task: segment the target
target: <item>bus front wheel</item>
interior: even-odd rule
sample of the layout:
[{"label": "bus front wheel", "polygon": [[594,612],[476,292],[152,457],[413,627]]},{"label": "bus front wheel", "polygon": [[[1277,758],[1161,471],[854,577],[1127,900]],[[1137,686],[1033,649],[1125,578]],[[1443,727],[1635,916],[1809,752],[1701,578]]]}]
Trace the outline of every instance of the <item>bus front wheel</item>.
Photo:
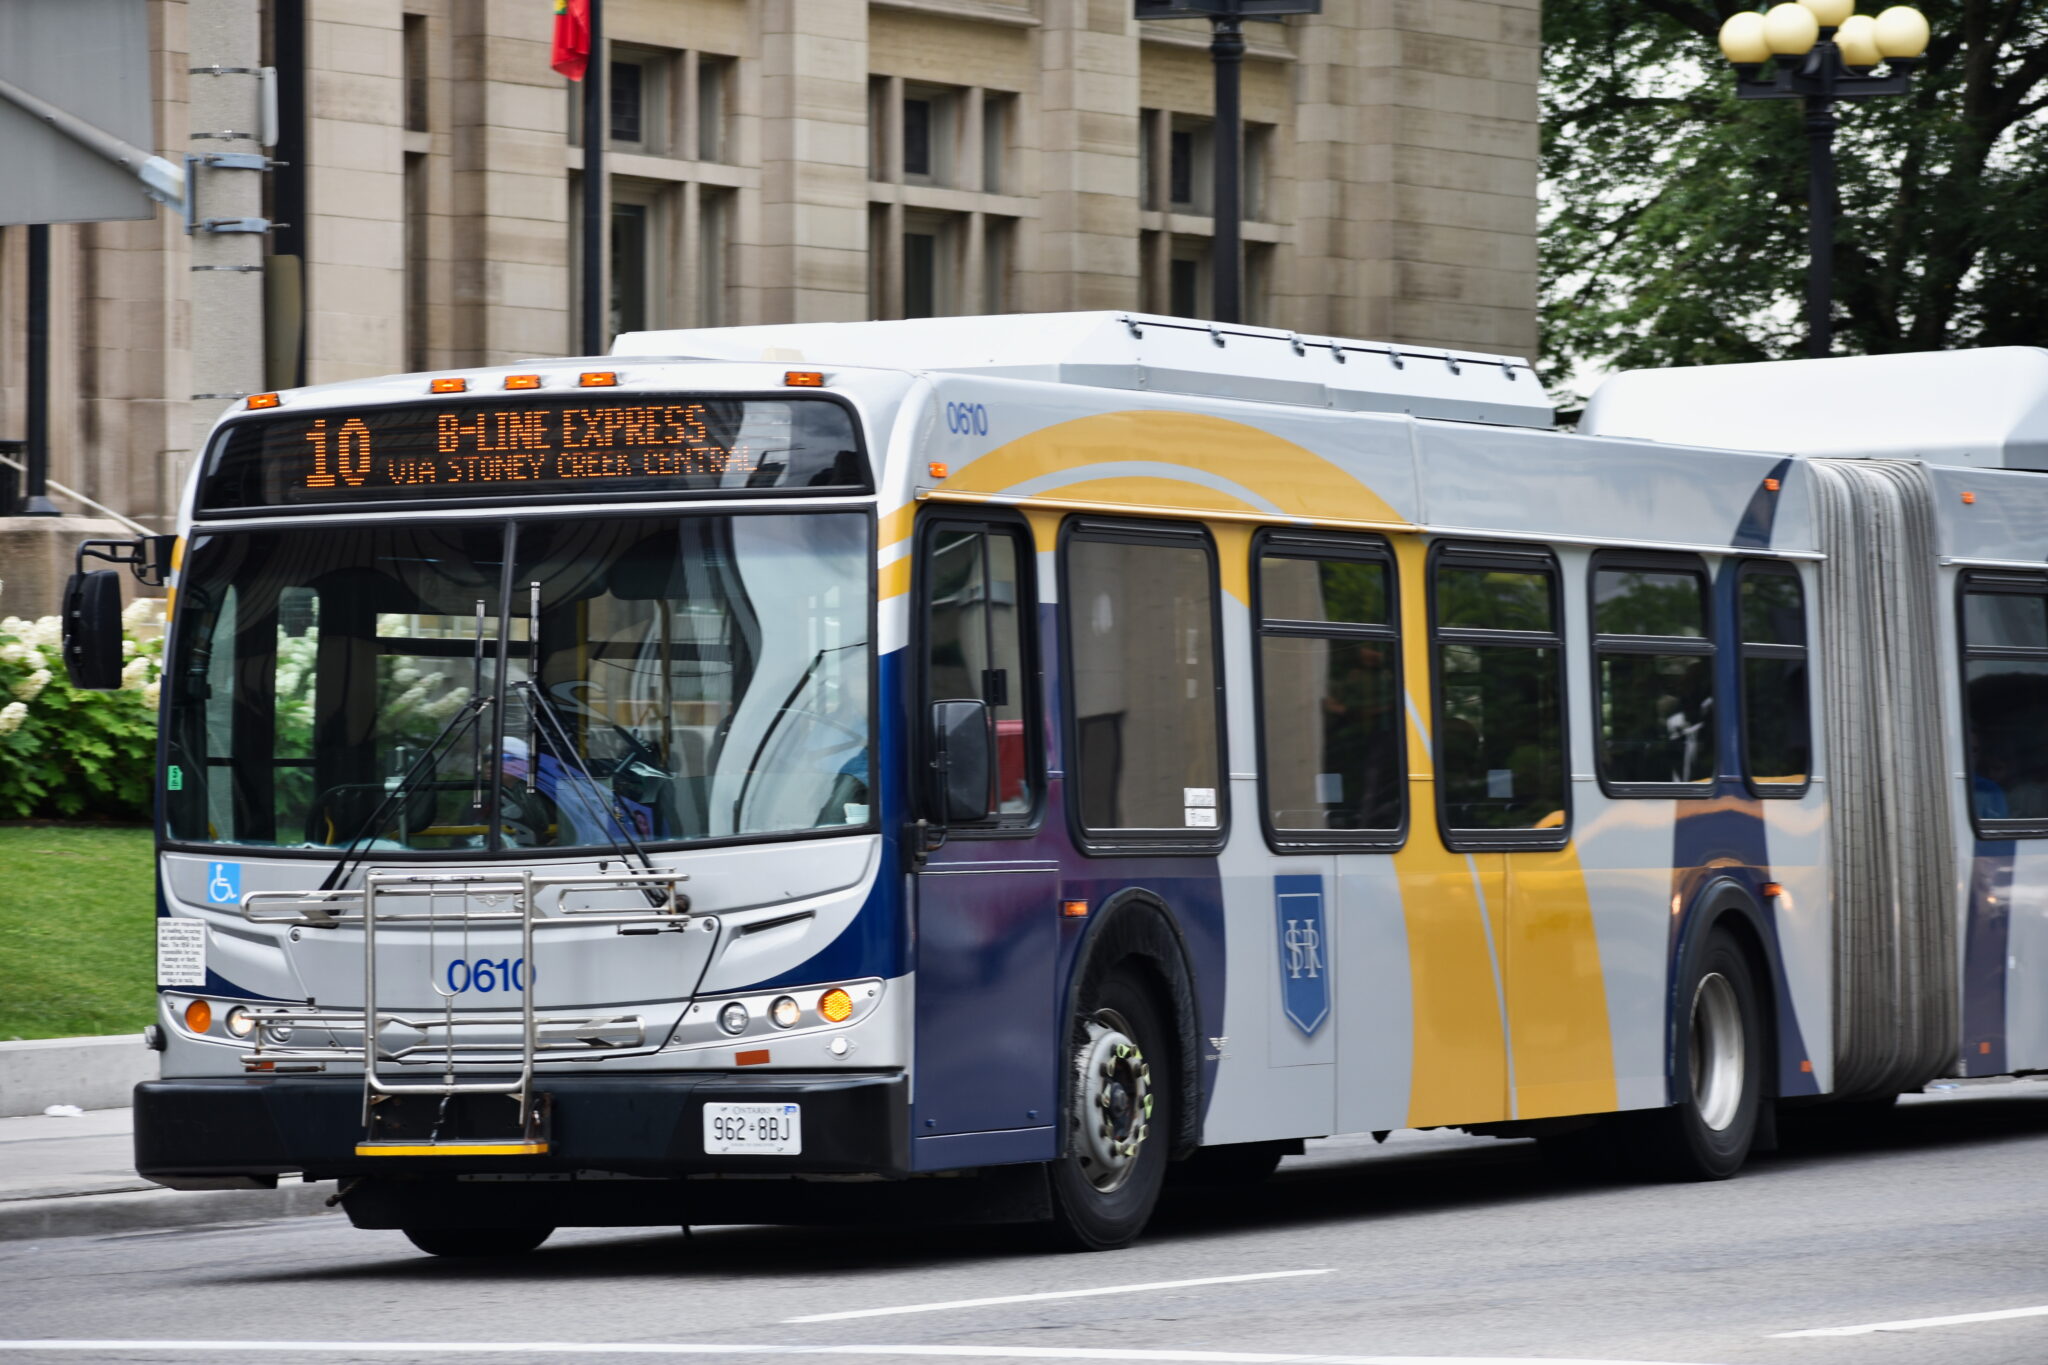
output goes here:
[{"label": "bus front wheel", "polygon": [[1169,1049],[1160,1013],[1143,986],[1128,973],[1113,972],[1087,992],[1069,1031],[1069,1092],[1065,1154],[1050,1167],[1054,1237],[1059,1244],[1078,1250],[1108,1250],[1128,1244],[1143,1231],[1157,1204],[1166,1169],[1171,1130]]}]

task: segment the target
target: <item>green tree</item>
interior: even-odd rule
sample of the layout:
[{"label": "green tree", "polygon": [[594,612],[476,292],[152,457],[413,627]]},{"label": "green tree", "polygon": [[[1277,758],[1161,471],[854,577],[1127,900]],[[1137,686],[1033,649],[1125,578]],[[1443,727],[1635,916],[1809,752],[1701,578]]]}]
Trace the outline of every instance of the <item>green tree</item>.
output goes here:
[{"label": "green tree", "polygon": [[[1807,209],[1807,143],[1799,100],[1743,101],[1715,40],[1734,0],[1547,0],[1544,10],[1544,360],[1553,384],[1585,365],[1648,366],[1776,359],[1803,353]],[[1834,319],[1838,352],[1884,352],[2048,341],[2048,0],[1926,0],[1935,38],[1906,95],[1837,104],[1839,198]]]}]

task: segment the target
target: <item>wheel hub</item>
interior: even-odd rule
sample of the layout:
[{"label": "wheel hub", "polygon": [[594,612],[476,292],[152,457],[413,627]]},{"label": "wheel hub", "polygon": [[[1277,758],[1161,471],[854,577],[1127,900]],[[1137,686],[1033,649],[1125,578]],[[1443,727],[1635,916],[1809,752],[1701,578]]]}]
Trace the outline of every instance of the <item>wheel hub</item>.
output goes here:
[{"label": "wheel hub", "polygon": [[1718,972],[1705,975],[1696,990],[1691,1015],[1690,1056],[1693,1097],[1702,1123],[1712,1131],[1724,1131],[1735,1121],[1741,1104],[1745,1080],[1746,1054],[1742,1013],[1733,985]]},{"label": "wheel hub", "polygon": [[1148,1134],[1153,1101],[1149,1066],[1132,1036],[1128,1023],[1112,1011],[1103,1011],[1084,1021],[1085,1040],[1077,1053],[1079,1090],[1075,1121],[1079,1131],[1078,1156],[1083,1172],[1096,1188],[1105,1192],[1118,1188],[1131,1175]]}]

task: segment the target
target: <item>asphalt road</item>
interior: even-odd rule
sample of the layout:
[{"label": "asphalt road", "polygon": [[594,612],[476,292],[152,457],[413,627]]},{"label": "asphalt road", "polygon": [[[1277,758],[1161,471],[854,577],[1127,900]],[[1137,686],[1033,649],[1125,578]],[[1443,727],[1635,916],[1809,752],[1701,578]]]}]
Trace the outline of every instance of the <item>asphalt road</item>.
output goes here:
[{"label": "asphalt road", "polygon": [[[1430,1134],[1321,1142],[1253,1192],[1180,1194],[1138,1246],[1115,1254],[1033,1252],[1010,1230],[732,1228],[562,1232],[531,1257],[488,1265],[427,1259],[393,1233],[353,1231],[336,1217],[0,1246],[0,1365],[93,1360],[207,1362],[719,1360],[815,1353],[859,1361],[1004,1359],[1228,1362],[1386,1359],[1700,1362],[1704,1365],[1988,1365],[2048,1363],[2048,1084],[2021,1082],[1912,1098],[1875,1124],[1798,1135],[1732,1183],[1652,1186],[1573,1182],[1546,1169],[1529,1144]],[[1781,1335],[2022,1309],[2035,1314],[1834,1335]]]}]

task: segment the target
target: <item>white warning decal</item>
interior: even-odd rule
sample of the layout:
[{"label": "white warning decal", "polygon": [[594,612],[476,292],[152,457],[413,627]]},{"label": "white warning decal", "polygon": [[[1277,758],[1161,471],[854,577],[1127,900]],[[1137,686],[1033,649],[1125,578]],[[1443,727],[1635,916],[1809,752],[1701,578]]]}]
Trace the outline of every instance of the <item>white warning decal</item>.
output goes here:
[{"label": "white warning decal", "polygon": [[204,923],[195,919],[161,918],[157,922],[157,982],[160,986],[183,987],[203,987],[206,983],[207,929]]}]

